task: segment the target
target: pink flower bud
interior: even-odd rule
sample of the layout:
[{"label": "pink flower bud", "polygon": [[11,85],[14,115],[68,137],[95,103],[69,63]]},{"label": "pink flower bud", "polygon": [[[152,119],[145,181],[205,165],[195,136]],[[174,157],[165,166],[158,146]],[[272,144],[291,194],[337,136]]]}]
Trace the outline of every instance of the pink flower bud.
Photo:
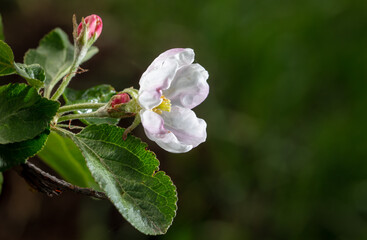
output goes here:
[{"label": "pink flower bud", "polygon": [[120,93],[116,95],[115,95],[111,102],[111,107],[114,108],[115,106],[116,105],[126,103],[130,101],[130,97],[129,94],[125,93]]},{"label": "pink flower bud", "polygon": [[[88,16],[85,18],[85,22],[87,26],[87,30],[88,38],[89,40],[95,33],[96,35],[96,39],[99,37],[102,31],[103,23],[102,24],[102,19],[97,15],[93,14],[93,15]],[[78,36],[79,36],[83,28],[83,23],[80,23],[77,30]]]}]

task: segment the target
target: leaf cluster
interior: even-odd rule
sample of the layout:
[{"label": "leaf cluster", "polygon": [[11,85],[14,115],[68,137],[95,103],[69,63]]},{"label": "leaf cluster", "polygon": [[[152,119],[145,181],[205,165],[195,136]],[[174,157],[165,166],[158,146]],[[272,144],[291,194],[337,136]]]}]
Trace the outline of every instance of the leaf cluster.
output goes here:
[{"label": "leaf cluster", "polygon": [[[76,134],[61,125],[56,125],[59,116],[60,101],[49,100],[53,87],[69,73],[74,59],[74,47],[70,42],[67,34],[60,29],[54,29],[42,39],[36,49],[31,49],[24,55],[24,63],[15,63],[13,52],[9,45],[4,42],[3,28],[0,15],[0,76],[16,74],[25,79],[27,84],[11,83],[0,87],[0,193],[3,180],[2,172],[24,163],[36,154],[67,181],[78,186],[91,188],[105,193],[124,218],[140,231],[146,234],[162,234],[166,232],[175,217],[177,197],[176,189],[171,180],[165,173],[159,170],[159,162],[155,154],[147,149],[147,145],[137,138],[129,135],[126,140],[121,139],[125,129],[115,126],[119,120],[106,118],[96,119],[83,119],[84,124],[89,125]],[[67,105],[86,103],[107,103],[116,92],[112,86],[103,84],[86,90],[66,89],[63,96]],[[86,61],[98,52],[97,47],[91,47],[82,61]],[[92,109],[80,109],[73,113],[86,113]]]}]

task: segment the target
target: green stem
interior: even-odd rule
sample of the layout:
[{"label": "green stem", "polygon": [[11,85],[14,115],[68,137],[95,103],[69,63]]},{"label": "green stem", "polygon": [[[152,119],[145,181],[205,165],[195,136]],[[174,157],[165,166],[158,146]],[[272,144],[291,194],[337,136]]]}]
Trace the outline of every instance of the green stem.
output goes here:
[{"label": "green stem", "polygon": [[68,85],[72,78],[75,76],[79,66],[86,54],[88,49],[88,47],[83,47],[83,48],[79,50],[75,48],[75,52],[76,51],[74,55],[75,56],[71,67],[68,73],[64,78],[59,87],[51,98],[51,100],[57,100],[63,93],[65,89]]},{"label": "green stem", "polygon": [[71,111],[85,109],[97,109],[104,106],[107,103],[81,103],[79,104],[67,105],[59,108],[58,113],[70,112]]},{"label": "green stem", "polygon": [[69,137],[73,135],[75,135],[75,134],[67,130],[54,126],[55,127],[51,127],[51,131],[52,130],[58,133],[63,136]]},{"label": "green stem", "polygon": [[75,114],[71,114],[63,116],[58,119],[58,122],[62,122],[64,121],[76,119],[91,118],[103,118],[108,117],[107,115],[102,112],[94,111],[96,112],[87,113]]},{"label": "green stem", "polygon": [[84,129],[84,127],[74,125],[62,124],[57,124],[56,127],[64,128],[73,129]]},{"label": "green stem", "polygon": [[69,71],[68,69],[67,69],[63,71],[58,73],[50,82],[47,86],[47,83],[44,90],[44,97],[45,97],[49,99],[53,89],[56,84],[60,81],[62,77],[66,75]]}]

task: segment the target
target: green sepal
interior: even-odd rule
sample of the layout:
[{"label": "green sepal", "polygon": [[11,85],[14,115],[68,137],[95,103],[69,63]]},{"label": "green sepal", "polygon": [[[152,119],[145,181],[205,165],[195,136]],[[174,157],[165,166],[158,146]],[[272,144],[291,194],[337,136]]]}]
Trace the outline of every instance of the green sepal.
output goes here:
[{"label": "green sepal", "polygon": [[5,144],[27,140],[35,137],[49,127],[49,123],[55,115],[60,105],[58,102],[49,100],[38,95],[37,90],[34,88],[25,84],[9,84],[1,87],[0,88],[0,144]]},{"label": "green sepal", "polygon": [[32,139],[20,142],[5,144],[0,144],[0,172],[11,168],[15,166],[26,162],[27,159],[33,156],[39,152],[44,146],[50,132],[47,128],[39,135]]},{"label": "green sepal", "polygon": [[[65,91],[63,95],[65,101],[67,106],[68,105],[82,103],[107,103],[116,93],[115,89],[109,85],[103,84],[84,90],[75,90],[68,88]],[[104,123],[113,124],[117,124],[119,121],[119,119],[113,118],[85,118],[80,120],[87,125],[94,124],[100,124]],[[91,110],[78,110],[73,112],[80,114],[83,113],[91,112]]]},{"label": "green sepal", "polygon": [[88,126],[77,135],[69,135],[81,150],[87,162],[87,165],[96,181],[105,192],[110,200],[124,217],[128,221],[136,228],[140,231],[146,234],[153,235],[164,234],[171,224],[176,214],[177,204],[177,197],[176,188],[169,177],[163,172],[159,170],[159,163],[155,154],[147,149],[147,145],[137,138],[129,135],[126,140],[121,139],[125,130],[114,125],[103,124],[101,125],[92,125]]},{"label": "green sepal", "polygon": [[41,152],[38,153],[38,155],[42,160],[59,174],[62,178],[71,183],[78,186],[99,189],[98,184],[94,180],[88,168],[87,168],[85,160],[79,149],[71,139],[61,136],[55,132],[51,132],[47,141],[46,145]]}]

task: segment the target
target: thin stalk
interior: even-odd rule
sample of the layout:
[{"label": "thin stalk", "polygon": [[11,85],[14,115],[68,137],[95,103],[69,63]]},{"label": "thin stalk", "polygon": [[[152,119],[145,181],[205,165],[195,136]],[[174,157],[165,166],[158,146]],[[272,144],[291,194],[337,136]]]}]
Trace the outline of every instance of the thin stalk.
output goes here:
[{"label": "thin stalk", "polygon": [[58,113],[70,112],[71,111],[85,109],[97,109],[104,106],[107,103],[81,103],[79,104],[67,105],[59,108]]},{"label": "thin stalk", "polygon": [[96,112],[87,113],[75,114],[71,114],[63,116],[58,119],[58,122],[62,122],[64,121],[76,119],[93,118],[102,118],[109,117],[104,114],[100,112],[96,111]]},{"label": "thin stalk", "polygon": [[76,48],[75,47],[74,59],[71,67],[68,73],[64,78],[59,87],[51,98],[51,100],[57,100],[63,93],[65,89],[68,85],[71,80],[76,74],[79,66],[86,54],[88,49],[88,47],[84,47],[80,49]]},{"label": "thin stalk", "polygon": [[81,129],[81,130],[85,128],[83,127],[74,125],[62,124],[57,124],[56,126],[61,128],[76,129]]},{"label": "thin stalk", "polygon": [[47,86],[47,83],[44,90],[44,97],[45,97],[49,99],[53,89],[56,84],[60,81],[62,77],[66,75],[69,71],[68,69],[67,69],[63,71],[58,73],[50,82]]},{"label": "thin stalk", "polygon": [[74,135],[76,135],[70,131],[64,129],[56,126],[51,126],[51,130],[52,130],[63,136],[71,138]]},{"label": "thin stalk", "polygon": [[78,68],[78,64],[77,66],[76,62],[75,60],[72,66],[71,70],[64,78],[62,82],[57,90],[51,98],[51,100],[57,100],[63,93],[65,89],[71,80],[75,75]]}]

